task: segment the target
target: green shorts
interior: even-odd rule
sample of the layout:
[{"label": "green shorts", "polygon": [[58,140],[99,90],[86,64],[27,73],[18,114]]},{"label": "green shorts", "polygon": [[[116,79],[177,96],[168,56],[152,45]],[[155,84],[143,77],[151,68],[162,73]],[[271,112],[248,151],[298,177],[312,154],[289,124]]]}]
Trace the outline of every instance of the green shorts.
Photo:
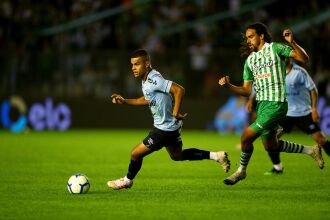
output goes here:
[{"label": "green shorts", "polygon": [[268,137],[276,132],[278,128],[279,121],[286,117],[288,106],[287,102],[282,102],[262,101],[258,101],[256,111],[257,109],[257,117],[254,123],[249,126],[252,127],[256,133],[260,134],[263,141],[264,140],[268,138]]}]

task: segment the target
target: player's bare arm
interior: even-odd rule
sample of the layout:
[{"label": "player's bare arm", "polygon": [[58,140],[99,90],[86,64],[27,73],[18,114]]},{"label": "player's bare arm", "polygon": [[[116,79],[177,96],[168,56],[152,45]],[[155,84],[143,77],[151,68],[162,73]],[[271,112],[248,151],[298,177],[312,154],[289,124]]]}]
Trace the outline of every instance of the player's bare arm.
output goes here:
[{"label": "player's bare arm", "polygon": [[256,93],[254,93],[248,100],[246,104],[246,110],[249,114],[250,113],[253,111],[253,105],[254,101],[256,98]]},{"label": "player's bare arm", "polygon": [[309,61],[309,57],[305,50],[294,41],[292,31],[289,29],[285,29],[283,32],[283,36],[285,40],[289,43],[294,50],[291,52],[290,57],[294,58],[296,60],[305,64]]},{"label": "player's bare arm", "polygon": [[185,89],[181,86],[173,82],[170,89],[170,93],[173,95],[174,99],[174,105],[172,115],[176,118],[180,120],[184,120],[186,118],[187,114],[188,113],[181,114],[180,111],[181,105],[183,100],[184,92],[185,94]]},{"label": "player's bare arm", "polygon": [[148,105],[148,103],[144,96],[140,97],[141,98],[131,99],[126,99],[121,96],[122,95],[117,94],[113,94],[111,97],[112,101],[112,103],[116,104],[120,104],[137,105]]},{"label": "player's bare arm", "polygon": [[252,89],[252,81],[244,81],[243,85],[241,86],[236,86],[230,83],[230,77],[228,76],[224,76],[226,77],[221,77],[218,82],[220,86],[227,88],[232,92],[238,95],[246,96],[247,97],[251,95]]},{"label": "player's bare arm", "polygon": [[319,118],[319,115],[317,109],[318,93],[317,89],[315,88],[310,91],[311,97],[311,104],[312,110],[311,115],[312,113],[312,118],[314,122],[318,122]]}]

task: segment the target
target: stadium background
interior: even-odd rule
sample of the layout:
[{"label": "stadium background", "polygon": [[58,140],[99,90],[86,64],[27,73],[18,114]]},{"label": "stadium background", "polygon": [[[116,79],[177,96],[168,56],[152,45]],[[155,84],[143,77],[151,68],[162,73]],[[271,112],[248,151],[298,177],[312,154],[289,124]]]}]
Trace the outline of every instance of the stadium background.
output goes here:
[{"label": "stadium background", "polygon": [[[254,1],[250,0],[152,0],[112,0],[108,1],[92,0],[0,0],[0,180],[0,219],[50,219],[62,220],[73,219],[188,219],[195,220],[219,219],[288,220],[327,220],[330,214],[329,157],[324,154],[326,168],[321,171],[309,156],[286,154],[280,155],[285,168],[283,175],[274,177],[262,175],[272,166],[260,140],[256,141],[254,152],[249,165],[248,178],[233,187],[226,186],[222,181],[228,176],[212,161],[188,162],[172,162],[165,150],[156,152],[144,159],[143,167],[130,190],[118,191],[110,190],[105,182],[120,177],[126,172],[130,149],[147,135],[152,123],[149,109],[141,107],[118,106],[110,103],[109,96],[113,91],[132,97],[140,95],[140,82],[132,77],[128,58],[133,50],[143,47],[151,52],[154,67],[167,77],[187,87],[183,110],[189,113],[182,136],[185,148],[195,147],[213,151],[226,150],[230,156],[232,173],[239,165],[240,151],[237,146],[239,139],[239,134],[220,135],[215,132],[205,130],[207,122],[214,118],[216,110],[224,105],[231,95],[216,84],[220,74],[228,72],[235,83],[241,83],[243,59],[238,53],[244,25],[259,20],[270,26],[275,39],[280,40],[281,28],[289,26],[294,30],[296,40],[310,53],[311,61],[307,67],[314,79],[325,102],[320,108],[325,126],[330,128],[329,78],[330,16],[329,0]],[[74,173],[84,173],[90,178],[91,190],[85,195],[70,195],[67,189],[67,180]],[[301,132],[294,132],[285,136],[286,140],[312,146],[316,142]],[[60,127],[65,127],[65,116],[68,111],[68,106],[71,111],[72,123],[70,129],[65,132],[56,131]],[[29,128],[20,133],[12,133],[7,130],[11,120],[14,130],[28,122]],[[49,128],[55,131],[36,132],[28,129],[33,125],[41,129]]]},{"label": "stadium background", "polygon": [[[224,1],[208,0],[132,1],[128,0],[102,1],[98,0],[68,1],[59,0],[49,1],[23,1],[1,0],[0,8],[0,101],[8,99],[14,95],[19,96],[25,101],[28,108],[34,103],[44,104],[47,98],[52,98],[55,105],[59,103],[66,103],[72,111],[72,128],[150,128],[152,121],[148,108],[134,108],[126,106],[115,106],[110,103],[109,96],[114,92],[122,94],[127,97],[136,97],[141,95],[139,80],[134,79],[130,73],[129,54],[137,48],[145,48],[151,53],[153,66],[167,78],[182,84],[186,89],[186,95],[182,111],[189,112],[189,119],[185,123],[185,128],[205,129],[209,121],[213,119],[216,111],[229,98],[229,93],[217,85],[220,74],[229,74],[236,85],[242,82],[242,69],[244,60],[239,51],[241,35],[246,25],[255,21],[262,21],[270,27],[274,40],[281,40],[281,32],[284,27],[292,28],[296,41],[306,49],[312,59],[307,67],[319,90],[320,96],[324,97],[329,106],[330,88],[330,65],[328,58],[330,47],[330,1],[316,0],[291,1],[275,0],[256,1],[248,0],[232,0]],[[322,120],[330,117],[330,109],[325,106]],[[13,122],[19,113],[14,109],[9,113]]]}]

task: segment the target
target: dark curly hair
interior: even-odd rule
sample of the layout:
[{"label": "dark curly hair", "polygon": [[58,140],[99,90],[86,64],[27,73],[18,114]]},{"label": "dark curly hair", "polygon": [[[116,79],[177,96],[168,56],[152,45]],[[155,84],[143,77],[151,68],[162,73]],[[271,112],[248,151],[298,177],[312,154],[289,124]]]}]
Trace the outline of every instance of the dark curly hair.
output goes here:
[{"label": "dark curly hair", "polygon": [[272,42],[272,38],[267,26],[264,24],[259,22],[248,25],[245,29],[245,32],[243,33],[242,34],[243,39],[241,43],[240,52],[241,50],[241,56],[247,56],[251,53],[250,49],[247,45],[247,41],[246,38],[245,33],[247,29],[254,29],[258,35],[264,34],[264,41],[268,43]]}]

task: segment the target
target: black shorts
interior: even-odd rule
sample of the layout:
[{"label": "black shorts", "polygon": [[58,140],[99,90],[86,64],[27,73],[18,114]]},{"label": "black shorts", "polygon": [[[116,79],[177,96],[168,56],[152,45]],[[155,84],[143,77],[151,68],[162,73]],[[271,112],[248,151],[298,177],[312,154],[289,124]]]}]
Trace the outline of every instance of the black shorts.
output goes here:
[{"label": "black shorts", "polygon": [[279,123],[285,133],[290,133],[294,126],[298,127],[301,130],[308,135],[313,134],[321,130],[318,124],[318,123],[313,122],[311,113],[308,115],[299,117],[295,117],[287,116],[282,120]]},{"label": "black shorts", "polygon": [[174,131],[164,131],[156,128],[155,127],[143,141],[144,145],[152,150],[156,151],[161,149],[163,147],[182,147],[181,132],[181,128],[178,129]]}]

